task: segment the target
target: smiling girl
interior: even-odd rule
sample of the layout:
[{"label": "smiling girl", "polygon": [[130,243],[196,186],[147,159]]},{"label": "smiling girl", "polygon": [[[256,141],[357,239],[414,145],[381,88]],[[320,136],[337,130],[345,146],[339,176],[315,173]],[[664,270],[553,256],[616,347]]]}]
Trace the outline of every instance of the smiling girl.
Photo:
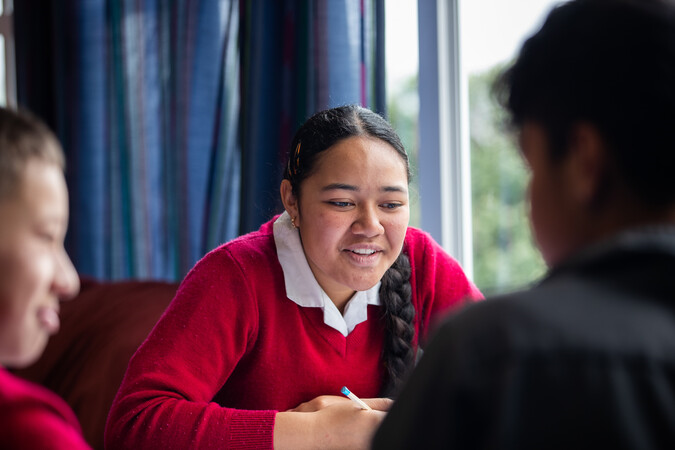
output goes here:
[{"label": "smiling girl", "polygon": [[[382,117],[359,106],[345,106],[317,113],[299,129],[293,141],[280,191],[285,212],[255,231],[223,245],[206,255],[187,275],[168,310],[131,361],[107,422],[106,441],[108,448],[365,448],[392,401],[383,397],[395,395],[436,319],[467,297],[481,296],[459,267],[427,234],[409,227],[408,158],[396,133]],[[346,385],[373,409],[364,411],[339,393]]]},{"label": "smiling girl", "polygon": [[0,365],[0,448],[80,449],[89,447],[82,438],[77,418],[64,401],[48,390],[14,377],[3,367],[22,368],[36,361],[42,353],[50,336],[59,330],[59,301],[71,298],[79,291],[79,279],[63,246],[68,220],[68,194],[63,173],[64,159],[60,145],[45,125],[30,115],[0,108]]}]

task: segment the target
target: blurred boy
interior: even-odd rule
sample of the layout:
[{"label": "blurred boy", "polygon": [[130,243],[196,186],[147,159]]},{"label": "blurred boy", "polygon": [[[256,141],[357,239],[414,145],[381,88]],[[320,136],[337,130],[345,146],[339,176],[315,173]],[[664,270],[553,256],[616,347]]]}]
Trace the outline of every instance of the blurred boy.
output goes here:
[{"label": "blurred boy", "polygon": [[675,448],[675,8],[671,2],[643,0],[576,0],[554,8],[541,29],[525,43],[515,63],[502,76],[495,87],[519,134],[521,151],[531,170],[529,191],[533,232],[551,271],[536,287],[476,304],[448,319],[427,349],[425,355],[375,437],[374,448],[512,448],[516,449],[593,448]]},{"label": "blurred boy", "polygon": [[66,403],[50,391],[14,377],[3,367],[24,367],[39,359],[50,335],[59,330],[59,301],[71,298],[79,291],[79,278],[63,247],[68,220],[68,194],[63,174],[64,157],[57,140],[44,124],[29,115],[0,108],[0,448],[73,449],[89,448],[82,437],[77,419]]}]

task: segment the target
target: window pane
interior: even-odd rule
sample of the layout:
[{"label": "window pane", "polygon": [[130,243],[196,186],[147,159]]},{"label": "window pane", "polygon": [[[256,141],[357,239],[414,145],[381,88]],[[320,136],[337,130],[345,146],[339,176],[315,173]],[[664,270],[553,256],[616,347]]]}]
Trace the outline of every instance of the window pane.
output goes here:
[{"label": "window pane", "polygon": [[527,217],[527,204],[525,197],[528,174],[516,147],[514,137],[505,133],[503,125],[503,112],[491,96],[491,86],[496,76],[512,59],[525,38],[538,28],[546,13],[556,2],[548,0],[461,0],[461,47],[463,69],[469,85],[469,117],[471,160],[474,260],[474,281],[484,293],[502,292],[520,287],[544,274],[545,266],[533,242]]},{"label": "window pane", "polygon": [[410,225],[420,227],[420,205],[417,197],[418,189],[418,125],[419,105],[418,82],[418,40],[417,17],[417,0],[385,0],[385,25],[387,96],[388,119],[399,134],[409,156],[412,174],[410,189]]}]

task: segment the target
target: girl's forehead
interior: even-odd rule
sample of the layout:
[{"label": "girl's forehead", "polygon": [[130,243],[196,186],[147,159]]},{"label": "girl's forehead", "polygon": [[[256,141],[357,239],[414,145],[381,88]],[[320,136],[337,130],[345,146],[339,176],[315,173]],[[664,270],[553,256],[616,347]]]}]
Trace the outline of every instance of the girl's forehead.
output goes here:
[{"label": "girl's forehead", "polygon": [[375,191],[387,190],[407,192],[408,178],[407,168],[404,160],[391,145],[383,141],[368,139],[342,141],[324,152],[321,159],[317,161],[312,173],[303,183],[311,186],[311,189],[325,190],[329,187],[342,185],[346,188],[356,191],[362,190]]},{"label": "girl's forehead", "polygon": [[324,151],[319,154],[315,162],[315,170],[320,168],[329,169],[347,166],[362,167],[365,165],[376,168],[394,165],[403,167],[406,171],[406,164],[404,159],[391,144],[382,140],[365,136],[354,136],[339,141]]}]

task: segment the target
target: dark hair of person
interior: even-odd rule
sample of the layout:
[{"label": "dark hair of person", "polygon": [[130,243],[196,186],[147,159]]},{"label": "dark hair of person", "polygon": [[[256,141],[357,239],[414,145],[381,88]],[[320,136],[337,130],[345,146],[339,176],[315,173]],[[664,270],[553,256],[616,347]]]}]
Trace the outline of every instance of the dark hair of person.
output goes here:
[{"label": "dark hair of person", "polygon": [[0,107],[0,199],[13,194],[18,188],[25,168],[29,161],[38,160],[56,165],[63,170],[65,165],[63,152],[57,138],[41,120],[26,111],[18,111]]},{"label": "dark hair of person", "polygon": [[[408,158],[400,139],[389,123],[379,115],[365,108],[355,105],[347,105],[318,112],[306,121],[295,134],[289,152],[289,158],[283,178],[289,180],[295,197],[300,199],[302,183],[307,177],[311,176],[322,153],[340,141],[355,136],[362,136],[380,140],[387,143],[398,153],[405,163],[408,181],[411,179]],[[409,259],[402,251],[398,258],[383,276],[379,293],[383,312],[382,316],[385,326],[385,338],[382,359],[387,375],[382,394],[388,396],[394,396],[414,362],[414,351],[412,345],[414,334],[413,322],[415,311],[411,301],[410,275],[411,271]]]},{"label": "dark hair of person", "polygon": [[516,60],[498,79],[493,88],[497,98],[510,114],[512,125],[519,129],[526,120],[539,124],[547,132],[552,160],[559,161],[567,151],[570,131],[576,123],[586,122],[596,127],[606,143],[620,178],[643,202],[659,208],[675,202],[675,185],[672,181],[675,169],[675,6],[663,0],[574,0],[554,8],[539,31],[525,42]]}]

